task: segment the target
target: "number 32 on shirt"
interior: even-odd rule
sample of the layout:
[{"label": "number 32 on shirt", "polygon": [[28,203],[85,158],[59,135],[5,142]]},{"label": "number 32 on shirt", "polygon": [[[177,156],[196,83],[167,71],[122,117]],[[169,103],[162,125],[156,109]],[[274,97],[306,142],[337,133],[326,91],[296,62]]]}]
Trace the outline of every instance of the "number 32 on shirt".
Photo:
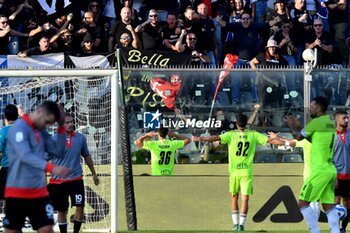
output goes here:
[{"label": "number 32 on shirt", "polygon": [[236,156],[246,156],[248,155],[247,152],[249,148],[250,144],[249,142],[238,142],[237,147]]}]

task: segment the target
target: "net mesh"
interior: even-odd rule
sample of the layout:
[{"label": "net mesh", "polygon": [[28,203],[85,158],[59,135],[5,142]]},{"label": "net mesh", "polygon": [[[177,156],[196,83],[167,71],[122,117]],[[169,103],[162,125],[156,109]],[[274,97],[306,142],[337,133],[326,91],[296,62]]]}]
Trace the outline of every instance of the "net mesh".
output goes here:
[{"label": "net mesh", "polygon": [[[22,111],[29,112],[33,110],[41,103],[46,100],[51,100],[64,105],[65,111],[73,115],[74,117],[76,131],[80,132],[86,136],[89,150],[95,165],[95,169],[100,179],[100,185],[95,187],[90,171],[82,159],[86,196],[85,211],[85,222],[82,226],[82,230],[89,231],[106,231],[110,229],[110,175],[111,121],[111,94],[110,77],[56,77],[52,78],[38,77],[15,78],[0,78],[0,110],[1,112],[0,125],[4,124],[3,114],[3,110],[6,105],[11,103],[21,107]],[[70,208],[68,216],[68,220],[72,220],[75,208]],[[27,223],[24,230],[31,230],[31,225]],[[0,212],[4,214],[4,209],[2,205]],[[74,229],[72,223],[70,223],[70,230]],[[49,130],[54,133],[54,127]]]}]

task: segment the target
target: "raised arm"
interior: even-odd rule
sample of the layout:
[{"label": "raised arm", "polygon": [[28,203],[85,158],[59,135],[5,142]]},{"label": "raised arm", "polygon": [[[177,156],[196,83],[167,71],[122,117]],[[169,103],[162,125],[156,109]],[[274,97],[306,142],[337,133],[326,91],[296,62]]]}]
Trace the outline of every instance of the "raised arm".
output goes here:
[{"label": "raised arm", "polygon": [[59,31],[63,31],[61,30],[67,29],[68,26],[73,17],[73,13],[69,13],[67,16],[67,20],[66,21],[58,30]]},{"label": "raised arm", "polygon": [[148,20],[139,25],[135,28],[135,32],[140,33],[144,31],[144,27],[151,22],[150,21],[148,18]]},{"label": "raised arm", "polygon": [[42,26],[38,26],[37,28],[30,31],[29,33],[29,37],[32,37],[37,34],[43,31],[43,30]]},{"label": "raised arm", "polygon": [[129,30],[132,36],[133,41],[132,42],[132,47],[135,47],[133,48],[138,49],[140,45],[140,41],[138,36],[134,29],[131,25],[127,25],[126,28],[128,30]]},{"label": "raised arm", "polygon": [[220,136],[218,135],[213,135],[215,136],[210,136],[202,137],[194,136],[192,137],[192,141],[205,141],[209,142],[220,141]]},{"label": "raised arm", "polygon": [[227,24],[225,20],[223,20],[221,15],[218,15],[216,18],[217,21],[221,27],[225,28]]},{"label": "raised arm", "polygon": [[185,47],[183,43],[183,39],[184,37],[187,33],[185,29],[182,29],[181,33],[175,45],[175,50],[180,53],[184,51],[185,49]]},{"label": "raised arm", "polygon": [[249,125],[253,124],[256,118],[258,112],[260,108],[260,106],[261,105],[258,104],[254,105],[254,111],[248,120],[247,125]]},{"label": "raised arm", "polygon": [[299,141],[305,138],[301,133],[302,127],[298,119],[294,116],[287,116],[286,119],[286,123],[287,125],[290,129],[295,139]]},{"label": "raised arm", "polygon": [[20,4],[15,12],[14,12],[10,15],[8,19],[10,20],[14,20],[16,17],[22,10],[24,6],[24,4]]},{"label": "raised arm", "polygon": [[134,142],[135,145],[140,148],[143,148],[143,144],[144,140],[152,138],[154,136],[158,136],[158,133],[156,132],[150,132],[148,133],[147,133],[141,136],[137,139]]},{"label": "raised arm", "polygon": [[64,29],[59,31],[57,33],[51,37],[49,42],[51,43],[49,44],[55,44],[55,43],[60,36],[69,31],[68,29]]}]

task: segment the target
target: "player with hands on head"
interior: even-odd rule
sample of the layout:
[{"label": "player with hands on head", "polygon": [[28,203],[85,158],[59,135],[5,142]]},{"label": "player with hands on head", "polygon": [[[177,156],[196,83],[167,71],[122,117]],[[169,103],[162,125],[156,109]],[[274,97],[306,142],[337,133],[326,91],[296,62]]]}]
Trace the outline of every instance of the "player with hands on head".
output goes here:
[{"label": "player with hands on head", "polygon": [[[248,118],[245,114],[239,114],[236,118],[236,122],[237,130],[232,130],[220,135],[216,135],[203,137],[192,136],[192,141],[202,141],[213,142],[218,141],[222,144],[228,144],[229,168],[229,182],[230,186],[229,191],[231,194],[231,205],[233,226],[232,230],[237,231],[244,231],[244,223],[245,225],[248,209],[248,203],[249,197],[253,192],[253,160],[256,148],[256,145],[263,145],[267,143],[274,144],[283,144],[283,142],[277,139],[268,137],[256,131],[246,129]],[[238,202],[239,194],[241,194],[241,207],[239,212]],[[260,107],[256,106],[256,110]]]},{"label": "player with hands on head", "polygon": [[[95,186],[99,185],[99,180],[94,167],[93,161],[88,149],[86,139],[84,135],[78,132],[74,131],[74,127],[73,116],[69,114],[65,114],[64,126],[67,138],[64,148],[65,148],[65,157],[53,158],[52,163],[56,165],[64,166],[70,168],[72,171],[70,175],[65,177],[58,174],[53,174],[49,182],[48,188],[50,196],[54,209],[58,211],[58,224],[61,233],[67,233],[67,216],[69,205],[69,196],[71,200],[71,206],[75,206],[76,210],[74,216],[74,227],[73,232],[78,233],[81,227],[83,221],[84,213],[85,196],[83,176],[83,170],[80,161],[80,156],[83,157],[91,173]],[[52,137],[56,139],[60,136],[56,134]]]},{"label": "player with hands on head", "polygon": [[[71,172],[70,168],[54,165],[46,161],[47,152],[55,157],[63,157],[66,140],[65,130],[63,126],[64,122],[64,115],[63,108],[58,106],[55,102],[47,101],[37,107],[34,111],[27,114],[23,114],[21,119],[17,120],[13,125],[9,131],[7,143],[8,145],[8,155],[9,165],[8,176],[5,190],[6,210],[6,214],[3,222],[6,233],[19,233],[24,225],[25,218],[28,217],[34,230],[40,233],[53,233],[54,212],[49,199],[46,184],[46,172],[51,172],[57,175],[66,176]],[[59,124],[57,141],[53,140],[45,129],[56,122]]]},{"label": "player with hands on head", "polygon": [[[152,131],[145,134],[141,136],[135,140],[134,144],[140,148],[148,150],[151,152],[151,175],[174,175],[175,150],[182,148],[192,141],[188,138],[179,134],[169,131],[169,129],[161,127],[157,132]],[[170,138],[176,138],[173,140],[167,139],[167,135]],[[155,137],[159,140],[148,140]]]}]

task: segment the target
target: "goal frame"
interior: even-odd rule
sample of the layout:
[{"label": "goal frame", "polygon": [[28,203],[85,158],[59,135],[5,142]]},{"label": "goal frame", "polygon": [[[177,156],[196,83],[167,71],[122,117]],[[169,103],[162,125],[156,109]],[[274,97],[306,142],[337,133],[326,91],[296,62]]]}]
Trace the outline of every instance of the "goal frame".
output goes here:
[{"label": "goal frame", "polygon": [[117,175],[118,153],[118,139],[119,121],[114,119],[118,119],[119,110],[118,93],[118,69],[59,69],[47,68],[49,69],[38,69],[34,70],[22,69],[0,69],[0,77],[9,77],[13,78],[20,77],[69,77],[73,76],[76,77],[103,76],[107,76],[111,77],[111,136],[111,199],[110,208],[111,222],[110,233],[117,233],[117,224],[118,194]]}]

